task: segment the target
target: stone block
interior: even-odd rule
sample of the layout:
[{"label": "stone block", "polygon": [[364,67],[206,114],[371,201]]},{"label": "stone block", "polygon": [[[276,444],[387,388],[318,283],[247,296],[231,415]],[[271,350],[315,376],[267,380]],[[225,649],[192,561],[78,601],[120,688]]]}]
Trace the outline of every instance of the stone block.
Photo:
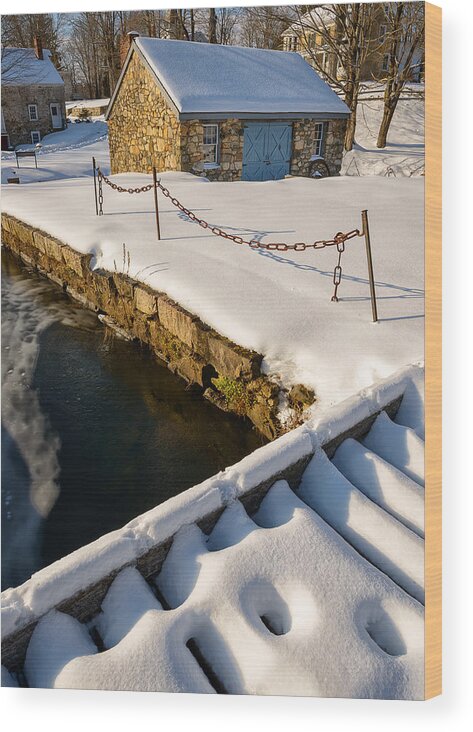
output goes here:
[{"label": "stone block", "polygon": [[134,300],[136,308],[147,315],[154,315],[157,311],[157,296],[155,292],[143,285],[137,285],[134,289]]},{"label": "stone block", "polygon": [[64,246],[62,242],[55,238],[50,236],[45,236],[44,239],[45,250],[45,254],[58,262],[63,263],[64,261],[62,253]]},{"label": "stone block", "polygon": [[34,247],[34,243],[33,238],[34,228],[16,219],[12,221],[12,227],[14,235],[23,243],[28,245]]},{"label": "stone block", "polygon": [[62,255],[66,266],[73,270],[79,277],[85,277],[90,271],[90,261],[93,255],[89,254],[81,254],[65,244],[62,249]]},{"label": "stone block", "polygon": [[46,248],[45,239],[48,238],[48,235],[41,231],[35,230],[33,234],[33,240],[35,248],[44,254],[46,254]]},{"label": "stone block", "polygon": [[1,227],[7,231],[11,233],[13,229],[13,223],[14,219],[10,215],[3,213],[1,215]]},{"label": "stone block", "polygon": [[213,331],[207,336],[208,348],[208,360],[214,367],[219,375],[234,379],[241,378],[249,380],[259,375],[262,356],[237,346]]},{"label": "stone block", "polygon": [[159,321],[164,328],[193,350],[205,358],[207,350],[207,327],[194,315],[182,308],[164,295],[158,298],[158,315]]}]

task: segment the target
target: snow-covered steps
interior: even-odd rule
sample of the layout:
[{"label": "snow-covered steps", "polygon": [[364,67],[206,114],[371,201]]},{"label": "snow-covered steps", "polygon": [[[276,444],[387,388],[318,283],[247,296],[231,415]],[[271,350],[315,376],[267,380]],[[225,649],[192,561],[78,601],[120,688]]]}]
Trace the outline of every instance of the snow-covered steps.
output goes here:
[{"label": "snow-covered steps", "polygon": [[355,486],[371,500],[420,536],[424,537],[424,491],[422,487],[390,463],[355,440],[347,438],[337,450],[333,458],[333,463],[340,472]]},{"label": "snow-covered steps", "polygon": [[[23,674],[30,686],[173,691],[209,693],[278,694],[391,698],[422,698],[423,608],[374,567],[362,559],[319,515],[297,497],[285,481],[278,481],[268,492],[255,516],[249,517],[238,500],[225,511],[208,537],[194,525],[181,528],[159,574],[147,583],[136,569],[126,567],[114,580],[102,604],[102,612],[87,625],[53,609],[37,625],[29,645]],[[166,611],[156,598],[151,587],[158,585],[170,608]]]},{"label": "snow-covered steps", "polygon": [[[131,521],[128,525],[38,573],[22,587],[3,592],[4,683],[36,686],[262,694],[303,694],[362,697],[421,698],[423,691],[423,575],[422,488],[419,483],[423,427],[418,399],[421,394],[421,369],[416,365],[369,389],[314,424],[304,426],[269,444],[208,481]],[[408,405],[402,398],[411,385]]]},{"label": "snow-covered steps", "polygon": [[363,440],[363,444],[396,467],[417,483],[424,486],[424,442],[411,428],[399,425],[388,417],[384,411],[378,417],[368,434]]},{"label": "snow-covered steps", "polygon": [[302,479],[299,492],[300,497],[309,505],[351,545],[364,557],[394,580],[403,589],[422,603],[424,598],[424,543],[421,538],[371,500],[347,480],[328,459],[321,449],[313,458]]}]

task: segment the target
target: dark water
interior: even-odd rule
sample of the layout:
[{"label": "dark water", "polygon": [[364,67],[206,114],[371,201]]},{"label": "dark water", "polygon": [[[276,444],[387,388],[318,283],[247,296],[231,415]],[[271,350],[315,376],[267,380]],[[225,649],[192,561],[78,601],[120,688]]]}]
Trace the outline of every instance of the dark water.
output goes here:
[{"label": "dark water", "polygon": [[70,303],[57,287],[20,266],[10,254],[2,252],[2,588],[21,584],[35,571],[197,483],[237,461],[263,443],[249,424],[217,410],[160,364],[143,347],[111,337],[94,315]]}]

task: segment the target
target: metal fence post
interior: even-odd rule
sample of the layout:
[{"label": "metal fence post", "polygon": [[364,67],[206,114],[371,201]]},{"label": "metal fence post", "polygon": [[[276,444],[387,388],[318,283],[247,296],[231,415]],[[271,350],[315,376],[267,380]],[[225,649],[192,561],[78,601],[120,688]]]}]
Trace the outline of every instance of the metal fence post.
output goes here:
[{"label": "metal fence post", "polygon": [[372,318],[373,322],[378,322],[377,305],[376,300],[375,285],[373,269],[371,246],[368,217],[368,210],[362,210],[362,231],[365,238],[366,252],[367,259],[370,290],[372,313]]},{"label": "metal fence post", "polygon": [[97,188],[96,175],[96,164],[95,157],[92,158],[93,166],[94,187],[95,199],[96,215],[98,216],[99,212],[98,211]]},{"label": "metal fence post", "polygon": [[158,242],[161,238],[160,233],[159,206],[158,208],[158,189],[157,180],[156,169],[153,165],[153,174],[154,194],[155,212],[156,218],[157,234]]}]

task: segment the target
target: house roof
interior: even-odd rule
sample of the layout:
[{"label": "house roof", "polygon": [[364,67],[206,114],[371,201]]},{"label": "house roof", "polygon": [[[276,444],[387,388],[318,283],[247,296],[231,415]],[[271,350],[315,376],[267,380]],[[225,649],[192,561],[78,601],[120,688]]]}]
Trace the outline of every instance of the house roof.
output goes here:
[{"label": "house roof", "polygon": [[7,47],[2,49],[1,65],[3,85],[16,86],[36,84],[39,85],[64,85],[64,82],[58,71],[51,60],[51,52],[45,48],[43,51],[43,59],[38,59],[33,48],[23,48]]},{"label": "house roof", "polygon": [[313,117],[317,118],[348,117],[349,111],[346,105],[303,59],[299,54],[286,52],[174,40],[137,37],[133,43],[128,57],[107,111],[109,115],[132,52],[136,49],[181,119],[238,117],[243,118],[267,117],[280,118],[294,118]]}]

